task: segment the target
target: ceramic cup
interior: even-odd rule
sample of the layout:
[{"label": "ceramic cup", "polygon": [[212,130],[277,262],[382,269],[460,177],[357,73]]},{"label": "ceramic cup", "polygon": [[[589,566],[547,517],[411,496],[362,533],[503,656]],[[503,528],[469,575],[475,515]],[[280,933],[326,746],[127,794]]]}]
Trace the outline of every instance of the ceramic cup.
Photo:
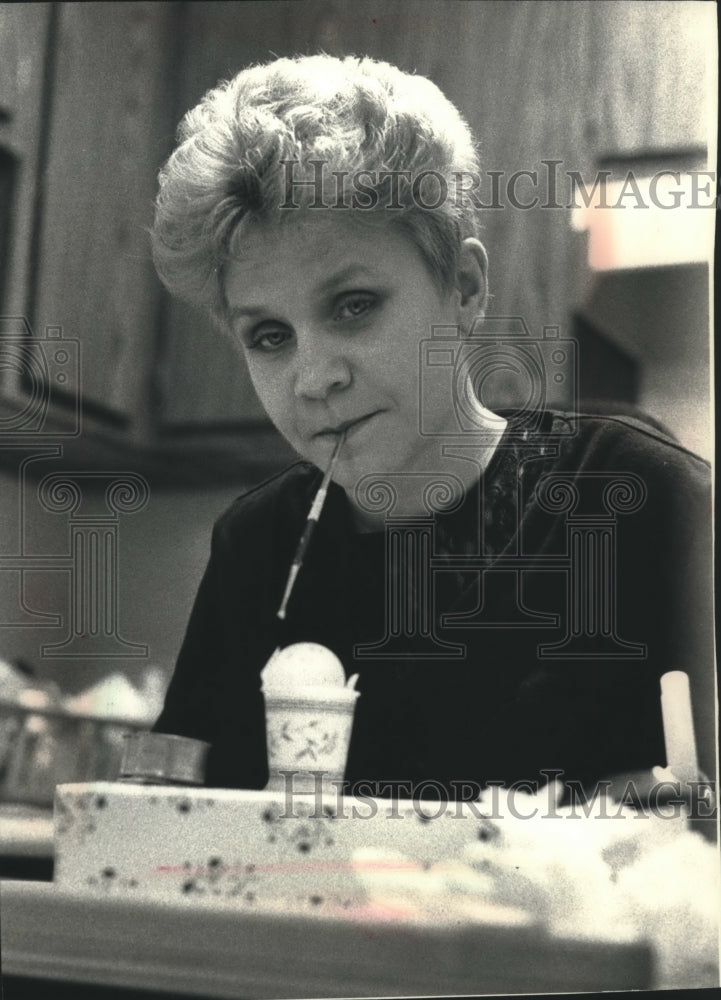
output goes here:
[{"label": "ceramic cup", "polygon": [[332,790],[332,782],[342,781],[344,777],[355,707],[359,692],[349,687],[330,688],[298,687],[291,692],[264,688],[269,779],[266,789],[272,791],[315,792],[320,782],[324,789]]}]

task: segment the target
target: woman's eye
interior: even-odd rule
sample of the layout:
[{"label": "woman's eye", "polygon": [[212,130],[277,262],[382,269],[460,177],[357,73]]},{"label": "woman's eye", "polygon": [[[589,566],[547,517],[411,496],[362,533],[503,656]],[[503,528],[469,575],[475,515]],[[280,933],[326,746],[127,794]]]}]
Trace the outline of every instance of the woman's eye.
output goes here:
[{"label": "woman's eye", "polygon": [[334,319],[338,320],[349,319],[355,319],[363,316],[373,308],[376,302],[376,297],[369,293],[352,293],[341,298],[337,304],[335,310]]},{"label": "woman's eye", "polygon": [[271,329],[264,329],[262,328],[252,332],[248,345],[249,349],[258,349],[268,352],[276,351],[284,345],[289,336],[289,331],[275,328]]}]

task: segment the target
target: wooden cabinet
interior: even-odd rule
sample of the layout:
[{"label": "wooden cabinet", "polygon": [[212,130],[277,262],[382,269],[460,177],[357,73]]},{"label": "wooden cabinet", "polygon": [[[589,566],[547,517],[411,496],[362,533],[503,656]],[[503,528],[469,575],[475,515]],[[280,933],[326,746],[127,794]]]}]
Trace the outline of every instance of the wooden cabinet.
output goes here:
[{"label": "wooden cabinet", "polygon": [[49,111],[47,156],[43,166],[43,203],[38,229],[38,267],[33,315],[35,325],[61,325],[65,334],[80,340],[82,393],[88,411],[124,422],[133,436],[146,437],[159,291],[150,265],[147,233],[158,159],[166,152],[171,119],[171,61],[168,46],[173,4],[137,3],[61,3],[53,43],[52,99]]},{"label": "wooden cabinet", "polygon": [[[252,394],[242,358],[196,311],[169,302],[153,270],[149,238],[158,169],[171,150],[182,98],[183,66],[193,42],[186,30],[184,3],[64,3],[3,6],[0,148],[21,179],[10,193],[12,226],[6,241],[13,262],[0,311],[16,357],[0,376],[5,420],[1,445],[32,431],[36,440],[61,434],[65,458],[74,466],[134,468],[154,474],[155,481],[198,483],[257,478],[286,462],[292,455],[268,422]],[[32,331],[34,357],[46,358],[48,336],[65,340],[70,361],[61,373],[62,387],[54,383],[55,343],[45,386],[21,370],[29,355],[17,345],[23,329]],[[30,428],[13,419],[38,392],[49,397],[46,421]],[[81,400],[80,434],[66,436],[74,398]]]},{"label": "wooden cabinet", "polygon": [[[83,397],[82,434],[73,447],[73,461],[94,465],[121,460],[193,481],[253,477],[281,465],[293,456],[263,415],[238,349],[220,336],[198,310],[169,300],[153,272],[148,236],[158,169],[170,151],[177,121],[208,89],[250,63],[303,52],[364,53],[431,77],[459,106],[478,136],[484,180],[500,170],[504,186],[516,171],[536,172],[543,199],[549,169],[558,171],[561,186],[568,171],[592,172],[603,156],[704,146],[708,119],[700,5],[678,3],[418,2],[381,5],[367,0],[251,2],[1,4],[0,8],[0,194],[12,202],[11,226],[5,226],[13,260],[4,287],[3,314],[28,316],[37,337],[50,325],[80,343],[80,366],[65,387]],[[588,291],[584,235],[571,230],[569,208],[515,208],[505,197],[503,206],[485,212],[483,237],[489,251],[492,309],[497,316],[522,316],[535,338],[548,323],[567,332],[572,309]],[[529,194],[522,178],[517,192]]]},{"label": "wooden cabinet", "polygon": [[31,281],[31,267],[33,228],[38,187],[38,164],[44,137],[42,126],[45,107],[45,90],[44,85],[52,12],[50,3],[20,4],[0,4],[0,152],[3,164],[3,179],[0,208],[0,273],[0,314],[23,315],[27,304],[27,289]]}]

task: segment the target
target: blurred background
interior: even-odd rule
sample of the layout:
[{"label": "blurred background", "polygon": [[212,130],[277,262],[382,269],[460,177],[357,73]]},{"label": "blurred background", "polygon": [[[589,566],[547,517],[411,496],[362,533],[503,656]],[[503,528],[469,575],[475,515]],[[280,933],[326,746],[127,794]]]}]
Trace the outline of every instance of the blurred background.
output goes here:
[{"label": "blurred background", "polygon": [[[23,665],[70,697],[111,676],[122,676],[152,709],[171,671],[206,558],[212,523],[231,499],[293,458],[263,417],[239,355],[193,310],[168,300],[153,272],[147,235],[158,169],[172,148],[176,123],[208,88],[250,63],[298,53],[367,54],[430,77],[457,104],[477,134],[484,173],[484,241],[489,251],[493,317],[522,317],[535,340],[550,326],[579,343],[577,392],[582,408],[649,412],[691,449],[710,457],[709,269],[714,213],[708,208],[659,210],[628,187],[618,209],[594,212],[593,179],[605,169],[611,186],[633,173],[643,193],[659,170],[678,171],[668,182],[703,206],[712,203],[716,181],[701,173],[715,163],[715,4],[687,2],[371,2],[367,0],[277,0],[273,2],[0,4],[0,432],[0,660]],[[549,387],[549,402],[562,406],[576,403],[567,383]],[[507,180],[516,171],[537,172],[516,181],[516,201],[537,205],[521,209],[510,201]],[[569,189],[572,172],[588,184],[590,206]]]}]

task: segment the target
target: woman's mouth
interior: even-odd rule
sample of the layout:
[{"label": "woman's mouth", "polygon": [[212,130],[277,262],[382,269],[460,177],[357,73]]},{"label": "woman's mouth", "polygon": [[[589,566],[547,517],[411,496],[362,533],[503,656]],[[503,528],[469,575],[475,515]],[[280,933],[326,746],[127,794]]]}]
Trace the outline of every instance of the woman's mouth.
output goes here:
[{"label": "woman's mouth", "polygon": [[326,428],[319,432],[317,436],[336,438],[342,432],[346,432],[346,439],[353,436],[358,431],[367,425],[380,411],[374,411],[361,417],[346,421],[333,427]]}]

